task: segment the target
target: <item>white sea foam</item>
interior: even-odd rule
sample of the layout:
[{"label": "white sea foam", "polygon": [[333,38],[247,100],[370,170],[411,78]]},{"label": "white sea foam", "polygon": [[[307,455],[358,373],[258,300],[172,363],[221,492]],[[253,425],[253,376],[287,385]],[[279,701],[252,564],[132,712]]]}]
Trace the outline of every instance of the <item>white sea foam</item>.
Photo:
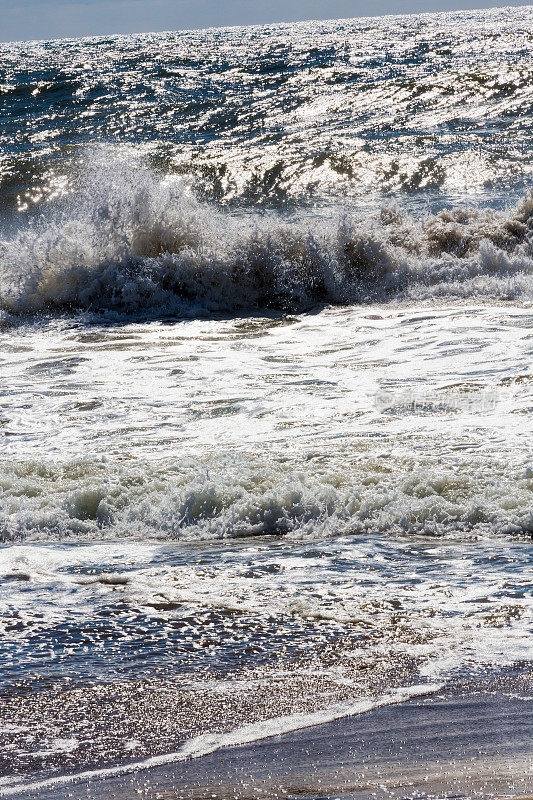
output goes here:
[{"label": "white sea foam", "polygon": [[346,303],[406,296],[533,298],[532,199],[530,195],[508,213],[460,207],[421,219],[404,216],[396,206],[385,207],[378,219],[357,219],[341,215],[336,223],[287,223],[250,216],[240,219],[196,201],[188,182],[173,176],[159,177],[129,154],[119,153],[96,154],[81,179],[77,194],[70,196],[61,209],[49,214],[0,243],[0,307],[10,314],[76,310],[124,313],[155,312],[196,313],[210,311],[234,312],[240,309],[274,308],[284,310],[304,309],[317,303]]},{"label": "white sea foam", "polygon": [[207,540],[262,535],[315,538],[346,533],[404,533],[443,536],[529,535],[533,531],[531,453],[519,421],[529,418],[533,380],[530,370],[530,312],[516,306],[416,308],[335,308],[293,319],[214,320],[103,326],[29,326],[4,334],[3,370],[11,388],[3,398],[0,416],[3,450],[0,466],[0,536],[8,540],[109,539]]},{"label": "white sea foam", "polygon": [[34,464],[2,464],[0,478],[3,490],[1,533],[5,539],[29,538],[44,541],[58,537],[93,538],[215,539],[262,535],[285,535],[301,538],[368,532],[450,535],[529,534],[533,529],[531,512],[532,484],[521,466],[511,470],[505,464],[495,465],[485,474],[469,475],[473,462],[458,460],[447,469],[428,463],[417,471],[403,473],[399,463],[396,471],[380,472],[380,461],[371,459],[341,475],[336,469],[328,476],[284,466],[270,468],[256,460],[253,469],[238,460],[230,467],[212,462],[211,467],[217,474],[198,474],[166,465],[129,469],[79,462],[69,475],[63,468]]}]

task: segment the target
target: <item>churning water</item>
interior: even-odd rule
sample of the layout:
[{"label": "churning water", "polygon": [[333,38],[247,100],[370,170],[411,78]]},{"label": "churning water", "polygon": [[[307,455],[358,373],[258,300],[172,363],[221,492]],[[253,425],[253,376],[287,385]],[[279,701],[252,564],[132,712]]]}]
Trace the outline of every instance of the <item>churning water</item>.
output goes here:
[{"label": "churning water", "polygon": [[25,783],[166,756],[178,758],[403,699],[451,680],[530,660],[533,505],[533,321],[532,72],[533,9],[518,9],[3,45],[0,56],[0,538],[0,592],[1,795]]}]

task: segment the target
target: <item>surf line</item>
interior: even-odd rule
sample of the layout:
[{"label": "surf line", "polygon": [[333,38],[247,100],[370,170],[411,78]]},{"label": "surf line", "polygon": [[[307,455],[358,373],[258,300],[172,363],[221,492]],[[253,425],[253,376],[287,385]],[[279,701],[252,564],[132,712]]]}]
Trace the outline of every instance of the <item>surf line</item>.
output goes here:
[{"label": "surf line", "polygon": [[134,773],[156,767],[204,756],[223,748],[239,746],[334,721],[341,718],[359,715],[384,706],[399,704],[414,698],[431,695],[441,690],[445,684],[425,684],[402,688],[386,694],[376,699],[364,698],[352,703],[339,703],[320,711],[286,715],[255,723],[246,724],[226,733],[216,734],[203,734],[187,740],[180,749],[172,753],[153,756],[141,761],[113,767],[85,771],[80,773],[55,777],[32,783],[0,787],[0,797],[12,796],[96,779],[101,779]]}]

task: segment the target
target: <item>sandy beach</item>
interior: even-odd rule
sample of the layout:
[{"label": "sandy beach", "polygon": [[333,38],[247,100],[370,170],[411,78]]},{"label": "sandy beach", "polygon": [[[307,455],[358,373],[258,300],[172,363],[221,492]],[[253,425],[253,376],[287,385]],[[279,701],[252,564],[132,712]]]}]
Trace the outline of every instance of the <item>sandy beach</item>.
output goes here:
[{"label": "sandy beach", "polygon": [[470,682],[424,697],[357,715],[267,738],[243,746],[223,747],[207,755],[149,768],[132,768],[132,772],[69,782],[58,779],[57,783],[14,795],[19,800],[38,798],[42,800],[129,800],[138,796],[150,800],[278,800],[292,798],[319,800],[338,798],[354,800],[384,800],[388,798],[523,798],[533,795],[533,752],[531,746],[531,732],[533,725],[533,674],[522,668],[475,682]]}]

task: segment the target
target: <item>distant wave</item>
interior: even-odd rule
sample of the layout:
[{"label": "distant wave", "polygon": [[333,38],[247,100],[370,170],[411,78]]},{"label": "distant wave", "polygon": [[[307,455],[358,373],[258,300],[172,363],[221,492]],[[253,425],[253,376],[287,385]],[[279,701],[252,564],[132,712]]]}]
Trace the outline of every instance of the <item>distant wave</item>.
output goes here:
[{"label": "distant wave", "polygon": [[79,40],[4,44],[0,56],[0,95],[5,123],[0,130],[0,214],[39,204],[67,188],[65,162],[91,141],[142,148],[181,173],[193,174],[202,193],[225,203],[265,207],[304,202],[335,203],[339,196],[362,199],[392,192],[413,197],[483,195],[515,196],[531,174],[532,75],[531,44],[532,7],[521,6],[470,12],[303,22],[294,24],[84,38]]},{"label": "distant wave", "polygon": [[107,165],[100,155],[85,174],[78,190],[65,204],[0,241],[0,309],[12,315],[81,311],[124,313],[155,312],[233,312],[252,309],[303,310],[319,303],[343,304],[409,297],[449,296],[460,297],[533,298],[533,193],[528,195],[509,213],[458,207],[418,219],[404,214],[398,205],[385,206],[377,217],[362,219],[340,215],[337,222],[289,223],[257,216],[241,219],[197,201],[187,180],[173,176],[158,176],[146,166],[121,158]]}]

